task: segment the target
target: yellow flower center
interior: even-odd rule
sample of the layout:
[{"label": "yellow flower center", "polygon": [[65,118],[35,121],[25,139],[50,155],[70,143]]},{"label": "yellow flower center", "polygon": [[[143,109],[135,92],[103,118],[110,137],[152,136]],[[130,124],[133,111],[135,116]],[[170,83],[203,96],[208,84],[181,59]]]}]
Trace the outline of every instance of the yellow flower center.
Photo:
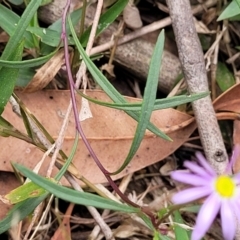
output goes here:
[{"label": "yellow flower center", "polygon": [[236,186],[235,185],[234,181],[229,177],[227,176],[219,176],[216,180],[215,184],[216,190],[220,196],[228,198],[232,197],[234,195]]}]

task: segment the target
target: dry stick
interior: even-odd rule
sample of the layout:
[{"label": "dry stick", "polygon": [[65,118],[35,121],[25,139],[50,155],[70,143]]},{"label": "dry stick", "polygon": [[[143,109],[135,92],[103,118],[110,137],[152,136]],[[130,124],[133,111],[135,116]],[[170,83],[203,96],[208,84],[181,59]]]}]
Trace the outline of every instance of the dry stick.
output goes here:
[{"label": "dry stick", "polygon": [[[125,43],[142,36],[157,30],[165,27],[171,24],[171,19],[170,17],[166,17],[166,18],[160,20],[152,23],[139,29],[132,32],[126,35],[118,40],[118,45]],[[194,14],[194,15],[202,11],[206,8],[208,8],[214,6],[217,2],[217,0],[209,0],[204,3],[205,4],[200,4],[192,9],[192,14]],[[111,40],[111,41],[93,48],[90,53],[92,55],[105,51],[114,46],[114,40]]]},{"label": "dry stick", "polygon": [[[180,0],[176,1],[172,0],[167,0],[167,2],[169,9],[176,40],[180,60],[182,65],[184,76],[188,86],[188,90],[190,94],[209,91],[208,86],[208,82],[204,60],[204,58],[200,42],[195,28],[190,5],[189,0]],[[193,102],[192,104],[198,126],[200,136],[206,157],[217,173],[221,174],[225,172],[228,161],[228,158],[215,114],[210,96]]]}]

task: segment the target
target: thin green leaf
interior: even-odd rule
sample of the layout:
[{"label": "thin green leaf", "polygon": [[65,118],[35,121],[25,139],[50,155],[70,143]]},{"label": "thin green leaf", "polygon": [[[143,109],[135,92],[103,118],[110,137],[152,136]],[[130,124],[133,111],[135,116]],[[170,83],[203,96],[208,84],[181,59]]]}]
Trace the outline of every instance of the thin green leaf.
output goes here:
[{"label": "thin green leaf", "polygon": [[[107,28],[120,14],[126,6],[128,2],[128,0],[118,0],[115,4],[108,9],[104,14],[102,14],[99,20],[98,26],[97,30],[96,35],[97,36]],[[85,47],[88,41],[91,30],[91,25],[83,34],[81,37],[80,41],[83,46]]]},{"label": "thin green leaf", "polygon": [[170,238],[166,236],[160,234],[158,230],[157,232],[155,229],[154,234],[153,240],[170,240]]},{"label": "thin green leaf", "polygon": [[217,67],[216,76],[216,80],[218,84],[218,85],[223,92],[230,88],[231,87],[235,84],[235,79],[233,73],[227,68],[226,64],[222,63],[223,62],[218,62]]},{"label": "thin green leaf", "polygon": [[[194,101],[207,96],[209,95],[209,92],[203,92],[205,93],[200,93],[189,95],[185,95],[175,96],[167,98],[161,99],[156,99],[155,101],[153,111],[163,109],[170,108]],[[90,97],[89,96],[84,94],[80,91],[76,90],[79,95],[96,104],[107,107],[126,111],[140,111],[141,109],[142,102],[134,103],[129,103],[131,102],[118,104],[116,103],[112,103],[100,101]]]},{"label": "thin green leaf", "polygon": [[[59,46],[59,45],[61,41],[61,33],[54,30],[48,29],[49,28],[33,27],[28,27],[27,30],[39,38],[40,38],[41,42],[42,42],[50,46],[55,47]],[[68,40],[69,44],[73,45],[74,43],[71,37],[68,37]]]},{"label": "thin green leaf", "polygon": [[[0,5],[0,27],[7,33],[11,36],[13,35],[15,30],[17,26],[17,24],[20,19],[20,17],[15,13],[11,10],[1,4]],[[35,47],[33,41],[33,39],[30,33],[29,32],[25,32],[24,34],[25,42],[25,47],[28,48],[33,48]]]},{"label": "thin green leaf", "polygon": [[220,15],[217,20],[218,21],[219,21],[233,17],[239,14],[240,14],[240,8],[236,1],[231,1],[231,2],[224,10]]},{"label": "thin green leaf", "polygon": [[[177,224],[175,224],[174,228],[175,236],[176,240],[189,240],[188,234],[187,230],[183,228]],[[184,224],[183,220],[180,213],[178,212],[180,211],[174,211],[174,222],[181,224]]]},{"label": "thin green leaf", "polygon": [[5,232],[11,227],[16,224],[30,214],[40,203],[46,199],[49,194],[47,193],[46,193],[40,197],[28,199],[15,205],[8,213],[6,217],[2,220],[0,222],[0,234],[4,233]]},{"label": "thin green leaf", "polygon": [[16,49],[19,43],[22,39],[26,30],[26,29],[30,22],[32,18],[36,12],[38,8],[41,4],[42,0],[34,0],[33,2],[32,0],[26,8],[23,14],[18,22],[13,34],[10,38],[2,54],[1,59],[4,60],[9,60],[9,58],[14,51],[16,51]]},{"label": "thin green leaf", "polygon": [[20,68],[19,70],[19,74],[15,86],[20,87],[26,87],[33,78],[36,73],[36,70],[33,68]]},{"label": "thin green leaf", "polygon": [[[0,84],[0,115],[1,115],[9,99],[12,94],[15,84],[16,83],[19,71],[19,69],[13,69],[4,67],[0,69],[0,77],[1,75]],[[11,57],[14,60],[20,60],[22,57],[24,42],[21,42],[18,47],[17,49]]]},{"label": "thin green leaf", "polygon": [[98,208],[114,210],[115,211],[119,211],[131,213],[137,213],[141,210],[140,209],[125,205],[126,204],[121,204],[109,199],[106,199],[96,195],[90,193],[82,192],[77,191],[66,187],[61,186],[42,177],[34,173],[30,170],[18,164],[15,164],[16,169],[19,171],[35,183],[56,196],[57,197],[64,200],[77,204],[88,206],[93,206]]},{"label": "thin green leaf", "polygon": [[240,0],[234,0],[238,5],[240,9]]},{"label": "thin green leaf", "polygon": [[58,49],[53,52],[45,56],[28,60],[19,61],[1,60],[0,58],[0,66],[2,66],[12,68],[29,68],[39,66],[43,64],[49,60],[57,51]]},{"label": "thin green leaf", "polygon": [[[95,80],[105,92],[114,102],[119,103],[127,103],[127,102],[124,98],[112,85],[105,77],[86,54],[79,41],[73,28],[73,25],[71,24],[71,20],[68,18],[70,29],[76,45],[84,61],[90,72]],[[148,129],[155,134],[160,137],[166,140],[171,140],[168,136],[161,131],[155,126],[151,123],[148,125]],[[138,121],[140,114],[135,112],[130,111],[126,111],[127,114],[137,121]]]},{"label": "thin green leaf", "polygon": [[154,109],[154,105],[156,98],[158,82],[162,57],[164,46],[164,30],[162,30],[159,36],[151,59],[149,71],[145,89],[142,104],[140,115],[140,116],[131,147],[125,160],[121,167],[116,171],[112,174],[117,174],[123,170],[130,162],[137,151],[141,143],[146,131],[149,124],[153,109]]},{"label": "thin green leaf", "polygon": [[32,182],[29,182],[25,184],[20,186],[17,188],[11,191],[6,196],[5,194],[5,199],[7,199],[10,203],[11,204],[15,204],[23,201],[30,198],[35,198],[43,195],[46,194],[46,190],[40,187],[36,184]]},{"label": "thin green leaf", "polygon": [[63,166],[58,172],[55,178],[57,182],[58,181],[59,181],[67,170],[72,161],[77,149],[79,137],[78,131],[76,131],[75,139],[74,144],[72,148],[71,152],[66,162]]},{"label": "thin green leaf", "polygon": [[8,0],[9,2],[15,5],[21,5],[23,2],[23,0]]}]

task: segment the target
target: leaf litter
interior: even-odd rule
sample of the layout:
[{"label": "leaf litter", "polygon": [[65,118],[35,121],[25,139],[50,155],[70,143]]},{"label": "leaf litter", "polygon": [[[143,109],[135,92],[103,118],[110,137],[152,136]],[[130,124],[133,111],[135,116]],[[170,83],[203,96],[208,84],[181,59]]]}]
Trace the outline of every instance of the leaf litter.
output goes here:
[{"label": "leaf litter", "polygon": [[[166,197],[164,189],[167,184],[162,182],[161,175],[165,175],[164,180],[168,179],[168,172],[177,165],[168,167],[164,174],[152,169],[152,166],[147,167],[154,163],[157,169],[164,166],[167,157],[174,161],[175,154],[171,155],[181,146],[185,144],[195,129],[196,125],[192,116],[173,109],[160,110],[155,111],[151,119],[156,126],[164,130],[173,140],[173,142],[167,142],[155,137],[154,135],[147,131],[140,148],[128,168],[120,174],[114,177],[114,179],[119,179],[128,174],[134,172],[133,181],[130,185],[128,191],[132,192],[136,189],[138,197],[142,196],[149,185],[150,187],[147,200],[152,204],[156,201],[160,201],[162,205],[170,198]],[[115,171],[121,164],[127,154],[134,135],[134,131],[137,124],[122,111],[106,108],[90,103],[90,108],[93,114],[93,117],[82,122],[83,127],[88,139],[105,167],[110,171]],[[17,93],[29,109],[55,138],[58,136],[59,131],[69,99],[69,91],[51,91],[33,92],[39,88],[37,81],[31,95],[21,93]],[[1,145],[5,146],[0,153],[1,160],[0,171],[12,171],[10,161],[21,163],[28,167],[33,169],[41,159],[43,153],[32,145],[9,136],[8,138],[0,138]],[[119,223],[113,230],[115,237],[122,239],[151,239],[151,232],[147,231],[142,224],[126,216],[116,215],[111,217],[111,214],[103,219],[113,225]],[[89,155],[81,140],[74,161],[75,166],[80,169],[80,173],[94,183],[106,183],[105,179]],[[240,90],[238,83],[218,97],[213,103],[215,109],[220,120],[220,114],[225,114],[225,119],[231,119],[230,113],[239,113],[239,96]],[[70,227],[70,223],[74,222],[74,215],[69,218],[73,209],[73,205],[69,204],[68,210],[64,209],[65,214],[60,214],[59,226],[51,239],[67,239],[72,233],[72,239],[86,239],[90,232],[74,232]],[[69,153],[74,140],[75,125],[72,117],[71,117],[65,138],[63,148],[66,153]],[[9,104],[5,110],[3,116],[13,124],[18,130],[25,131],[22,121],[12,111]],[[18,186],[18,182],[6,176],[11,173],[0,172],[8,183],[3,185],[10,188],[0,194],[3,195]],[[240,144],[239,133],[240,128],[238,120],[234,120],[233,139],[235,144]],[[212,21],[205,21],[197,21],[197,26],[200,27],[204,34],[213,34],[208,25]],[[99,91],[88,91],[88,95],[94,98],[109,102],[109,98],[103,93]],[[90,218],[79,216],[75,216],[81,223],[88,227],[94,228],[94,221]],[[43,176],[46,171],[49,159],[44,164],[40,172]],[[188,215],[187,217],[193,222],[195,216]],[[235,171],[239,171],[240,168],[236,161]],[[70,185],[64,178],[61,184]],[[14,181],[16,182],[16,186],[7,186]],[[177,190],[172,189],[166,192],[170,194]],[[152,178],[148,177],[150,168],[150,174],[156,174]],[[3,207],[4,211],[9,209],[5,204]],[[127,98],[128,101],[136,101],[136,99]],[[81,107],[80,101],[78,99],[79,111]],[[154,186],[160,189],[154,191]],[[46,80],[50,82],[51,76]],[[211,13],[217,14],[212,9]],[[160,203],[156,209],[159,210]],[[215,19],[212,15],[210,19]],[[99,238],[103,238],[100,233]],[[220,239],[218,235],[215,239]],[[223,78],[218,81],[224,81]],[[60,68],[61,64],[57,66]]]}]

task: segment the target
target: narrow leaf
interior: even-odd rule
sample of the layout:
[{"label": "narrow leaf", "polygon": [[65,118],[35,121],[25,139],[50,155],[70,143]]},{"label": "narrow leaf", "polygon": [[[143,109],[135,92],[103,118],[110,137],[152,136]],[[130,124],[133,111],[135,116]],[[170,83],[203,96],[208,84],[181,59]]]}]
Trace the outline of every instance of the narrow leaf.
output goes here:
[{"label": "narrow leaf", "polygon": [[158,82],[162,57],[164,45],[164,30],[162,30],[158,38],[153,54],[150,64],[150,67],[148,76],[144,93],[141,111],[140,116],[133,141],[127,157],[121,167],[116,171],[112,174],[117,174],[123,170],[130,162],[133,157],[137,151],[140,145],[145,134],[145,132],[150,122],[151,115],[154,108],[154,105],[156,98]]},{"label": "narrow leaf", "polygon": [[[189,240],[188,234],[186,229],[183,228],[177,224],[175,224],[174,229],[176,240]],[[175,222],[180,224],[184,224],[183,220],[180,213],[178,212],[180,211],[174,211],[174,220]]]},{"label": "narrow leaf", "polygon": [[[0,69],[0,77],[1,75],[0,84],[0,115],[1,115],[4,109],[4,108],[8,101],[13,91],[15,84],[16,83],[19,71],[19,69],[13,69],[4,67]],[[21,42],[18,47],[17,49],[11,57],[14,60],[20,60],[22,57],[24,42]]]},{"label": "narrow leaf", "polygon": [[[49,29],[45,28],[37,27],[28,27],[27,30],[39,38],[41,41],[42,42],[50,46],[55,47],[59,46],[59,45],[61,41],[61,33],[54,30]],[[68,37],[68,40],[69,44],[73,45],[74,43],[71,37]]]},{"label": "narrow leaf", "polygon": [[[0,27],[7,33],[11,36],[13,35],[15,30],[17,26],[17,24],[20,19],[20,17],[15,13],[11,10],[1,4],[0,5]],[[34,48],[33,37],[32,39],[31,33],[27,32],[24,33],[25,43],[25,47],[28,48]]]},{"label": "narrow leaf", "polygon": [[91,193],[81,192],[65,187],[61,186],[46,179],[34,173],[30,170],[18,164],[15,164],[16,169],[26,176],[28,178],[41,187],[53,194],[57,197],[66,201],[68,201],[77,204],[88,206],[93,206],[98,208],[114,210],[115,211],[119,211],[131,213],[137,213],[141,210],[140,209],[125,205],[126,204],[121,204],[109,199],[104,198]]},{"label": "narrow leaf", "polygon": [[10,203],[11,204],[15,204],[23,201],[29,198],[35,198],[44,195],[46,192],[47,191],[40,187],[36,184],[32,182],[29,182],[13,190],[5,196],[5,200],[6,198]]},{"label": "narrow leaf", "polygon": [[22,220],[32,212],[40,203],[46,199],[49,194],[47,193],[45,193],[45,194],[39,197],[35,198],[31,198],[17,204],[10,210],[8,214],[4,219],[0,221],[0,234],[4,233],[5,232],[11,227],[15,224],[16,224]]},{"label": "narrow leaf", "polygon": [[14,51],[16,51],[16,49],[19,43],[22,39],[26,30],[26,29],[37,10],[38,8],[41,4],[42,0],[33,0],[35,1],[31,1],[25,10],[23,14],[18,22],[13,34],[10,38],[2,54],[1,59],[4,60],[9,60],[9,58]]},{"label": "narrow leaf", "polygon": [[2,66],[12,68],[29,68],[39,66],[43,64],[49,60],[57,51],[57,50],[45,56],[28,60],[19,61],[1,60],[0,58],[0,66]]},{"label": "narrow leaf", "polygon": [[[200,93],[189,95],[185,95],[175,96],[167,98],[161,99],[156,99],[155,101],[153,111],[163,109],[170,108],[194,101],[207,96],[209,95],[209,92],[203,92],[205,93]],[[140,111],[141,109],[142,102],[130,103],[131,102],[125,103],[121,103],[121,104],[105,102],[97,100],[86,95],[80,91],[76,90],[78,94],[90,101],[96,104],[107,107],[126,111]]]},{"label": "narrow leaf", "polygon": [[231,2],[220,15],[217,20],[218,21],[219,21],[233,17],[239,14],[240,14],[240,8],[236,1],[231,1]]},{"label": "narrow leaf", "polygon": [[[105,77],[86,54],[79,41],[73,28],[73,25],[71,24],[71,20],[68,18],[69,23],[71,32],[74,39],[76,45],[82,57],[90,72],[95,80],[105,92],[114,102],[119,103],[127,103],[127,102],[124,98],[112,85]],[[155,134],[160,137],[166,140],[171,140],[168,136],[161,131],[155,126],[151,123],[148,125],[148,129]],[[130,111],[126,111],[127,114],[137,121],[138,121],[140,114],[135,112]]]},{"label": "narrow leaf", "polygon": [[218,61],[216,75],[216,80],[218,84],[218,85],[223,92],[230,88],[231,87],[235,84],[235,81],[233,73],[228,69],[225,63],[219,62]]}]

